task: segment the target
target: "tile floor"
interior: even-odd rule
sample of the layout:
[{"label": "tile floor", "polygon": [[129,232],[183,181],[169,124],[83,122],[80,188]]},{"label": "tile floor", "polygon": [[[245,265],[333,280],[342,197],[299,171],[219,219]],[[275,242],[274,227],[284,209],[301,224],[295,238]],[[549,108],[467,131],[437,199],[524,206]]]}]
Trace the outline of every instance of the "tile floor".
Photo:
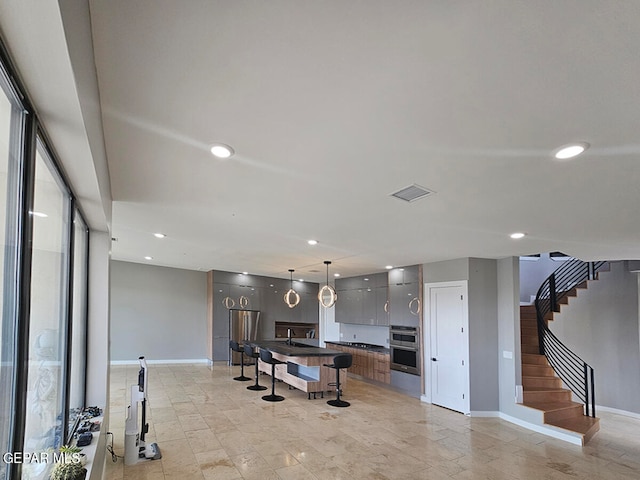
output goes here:
[{"label": "tile floor", "polygon": [[[277,384],[276,391],[287,398],[281,403],[268,403],[260,399],[264,393],[245,390],[251,382],[232,381],[239,373],[239,367],[195,365],[149,365],[149,441],[157,441],[164,458],[156,461],[147,460],[131,466],[124,466],[123,458],[114,463],[108,457],[105,475],[108,480],[134,480],[331,479],[426,479],[433,480],[456,479],[529,480],[594,479],[640,479],[640,420],[607,413],[601,415],[601,430],[587,446],[582,448],[535,433],[498,419],[470,418],[370,384],[349,378],[344,397],[353,404],[342,409],[327,406],[326,399],[308,400],[305,393]],[[124,421],[130,385],[137,382],[137,367],[113,366],[111,372],[110,431],[114,433],[114,447],[117,454],[124,455]],[[271,377],[263,376],[260,384],[268,385]],[[254,370],[250,368],[244,372],[250,377]]]}]

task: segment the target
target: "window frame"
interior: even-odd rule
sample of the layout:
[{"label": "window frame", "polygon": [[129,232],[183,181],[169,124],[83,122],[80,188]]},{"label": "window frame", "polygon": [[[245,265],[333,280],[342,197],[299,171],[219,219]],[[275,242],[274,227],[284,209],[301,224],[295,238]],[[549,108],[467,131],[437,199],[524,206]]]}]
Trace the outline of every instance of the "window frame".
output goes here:
[{"label": "window frame", "polygon": [[[66,331],[66,341],[60,389],[62,393],[62,419],[63,431],[62,442],[69,442],[74,430],[68,427],[71,362],[72,308],[74,281],[85,282],[83,317],[85,332],[84,343],[82,383],[83,407],[86,407],[87,368],[88,360],[87,355],[89,320],[89,277],[91,230],[74,193],[56,155],[51,142],[39,120],[4,42],[0,37],[0,95],[4,92],[13,106],[9,142],[9,167],[7,175],[7,198],[12,195],[15,204],[12,209],[7,207],[7,221],[6,244],[10,241],[16,246],[12,256],[5,255],[5,272],[9,271],[12,275],[3,282],[12,288],[6,292],[4,304],[8,298],[11,302],[9,314],[3,304],[3,315],[11,315],[13,325],[12,338],[13,370],[11,374],[12,383],[10,392],[4,392],[13,413],[5,442],[7,452],[21,451],[25,440],[29,355],[32,265],[33,217],[29,213],[34,206],[36,155],[39,138],[46,153],[45,159],[68,199],[67,207],[68,223],[67,240],[66,285],[67,291],[62,300],[67,303],[64,324]],[[73,220],[76,213],[83,223],[86,242],[83,279],[73,279],[74,241],[75,230]],[[22,463],[12,463],[0,466],[0,477],[9,480],[22,478]]]},{"label": "window frame", "polygon": [[73,350],[74,344],[73,339],[74,319],[74,298],[76,281],[75,272],[75,248],[77,240],[75,224],[76,218],[83,224],[82,233],[85,238],[85,246],[83,264],[83,282],[85,286],[83,308],[81,313],[84,330],[84,334],[82,362],[82,403],[81,407],[83,410],[86,406],[87,360],[87,354],[88,340],[87,336],[88,326],[88,275],[89,265],[90,231],[80,209],[75,204],[75,199],[72,195],[71,203],[72,213],[70,225],[70,253],[69,275],[70,279],[67,336],[66,364],[65,369],[67,376],[64,395],[65,400],[64,405],[65,412],[64,437],[66,444],[70,443],[81,418],[80,414],[74,422],[73,426],[69,428],[70,395],[71,391]]}]

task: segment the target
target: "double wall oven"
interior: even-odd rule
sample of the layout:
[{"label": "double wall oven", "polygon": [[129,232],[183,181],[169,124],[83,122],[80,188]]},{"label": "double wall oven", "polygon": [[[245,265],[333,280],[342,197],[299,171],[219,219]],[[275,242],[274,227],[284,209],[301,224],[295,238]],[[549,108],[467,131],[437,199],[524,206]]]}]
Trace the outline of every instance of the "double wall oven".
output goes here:
[{"label": "double wall oven", "polygon": [[390,326],[390,336],[389,341],[391,362],[390,369],[400,371],[416,375],[420,375],[420,345],[419,330],[417,327],[405,326],[399,326]]}]

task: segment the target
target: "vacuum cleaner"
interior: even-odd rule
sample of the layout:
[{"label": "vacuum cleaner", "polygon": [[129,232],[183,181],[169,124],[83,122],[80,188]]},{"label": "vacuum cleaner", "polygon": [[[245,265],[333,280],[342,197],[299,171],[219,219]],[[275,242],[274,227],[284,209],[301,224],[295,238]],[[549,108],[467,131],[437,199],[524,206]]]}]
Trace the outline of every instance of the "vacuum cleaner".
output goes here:
[{"label": "vacuum cleaner", "polygon": [[[127,408],[127,415],[125,425],[125,465],[131,465],[137,463],[140,459],[151,460],[155,460],[163,458],[157,443],[146,444],[145,436],[149,429],[149,425],[146,421],[147,388],[148,370],[145,358],[139,356],[140,367],[137,384],[131,385],[131,403]],[[138,430],[138,418],[139,402],[142,407],[141,422],[141,426]]]}]

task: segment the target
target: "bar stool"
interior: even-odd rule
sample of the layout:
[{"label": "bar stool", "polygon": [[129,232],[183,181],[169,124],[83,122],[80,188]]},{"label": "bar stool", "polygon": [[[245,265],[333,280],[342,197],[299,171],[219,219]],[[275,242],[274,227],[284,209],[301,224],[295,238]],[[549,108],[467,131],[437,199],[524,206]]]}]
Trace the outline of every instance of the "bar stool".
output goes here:
[{"label": "bar stool", "polygon": [[330,386],[336,386],[336,399],[327,401],[327,404],[337,407],[347,407],[351,404],[341,399],[340,369],[345,369],[351,367],[352,363],[352,354],[339,354],[334,357],[333,364],[324,364],[325,367],[333,368],[336,369],[336,382],[327,384]]},{"label": "bar stool", "polygon": [[262,396],[263,400],[271,402],[276,402],[283,401],[284,397],[280,395],[275,395],[275,365],[280,364],[286,363],[273,358],[271,351],[263,349],[260,349],[260,360],[268,364],[271,364],[272,368],[271,374],[272,378],[272,393],[269,395]]},{"label": "bar stool", "polygon": [[268,388],[265,386],[261,386],[258,381],[259,375],[258,361],[259,355],[252,346],[245,342],[244,347],[244,354],[249,357],[255,359],[255,385],[248,386],[247,389],[257,391],[265,390]]},{"label": "bar stool", "polygon": [[237,381],[248,381],[252,380],[248,377],[244,376],[244,350],[240,348],[238,342],[234,341],[235,340],[230,340],[229,345],[231,349],[232,350],[241,354],[241,376],[232,378]]}]

